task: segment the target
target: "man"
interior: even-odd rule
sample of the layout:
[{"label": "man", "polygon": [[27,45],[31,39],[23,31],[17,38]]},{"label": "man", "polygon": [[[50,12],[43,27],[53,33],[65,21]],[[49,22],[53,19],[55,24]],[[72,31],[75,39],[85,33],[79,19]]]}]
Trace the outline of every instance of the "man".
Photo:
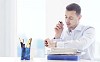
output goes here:
[{"label": "man", "polygon": [[76,49],[81,51],[86,53],[80,57],[83,59],[89,59],[89,60],[93,59],[94,55],[93,57],[94,49],[94,40],[95,32],[94,34],[95,29],[93,27],[80,25],[79,24],[81,17],[81,8],[78,4],[74,3],[71,4],[66,7],[65,16],[65,22],[67,26],[68,30],[67,29],[64,33],[63,26],[64,25],[60,20],[58,23],[55,28],[55,36],[53,40],[48,39],[50,38],[46,39],[45,40],[45,46],[51,48],[59,48],[57,47],[64,48],[76,48]]}]

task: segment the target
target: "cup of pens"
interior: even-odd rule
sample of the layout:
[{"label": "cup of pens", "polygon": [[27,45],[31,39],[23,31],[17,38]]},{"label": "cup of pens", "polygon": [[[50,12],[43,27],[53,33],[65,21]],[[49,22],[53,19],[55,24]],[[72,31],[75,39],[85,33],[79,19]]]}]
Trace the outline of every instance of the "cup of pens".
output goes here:
[{"label": "cup of pens", "polygon": [[21,60],[30,60],[30,50],[31,46],[32,38],[28,39],[27,43],[25,45],[24,40],[24,39],[19,38],[21,46]]}]

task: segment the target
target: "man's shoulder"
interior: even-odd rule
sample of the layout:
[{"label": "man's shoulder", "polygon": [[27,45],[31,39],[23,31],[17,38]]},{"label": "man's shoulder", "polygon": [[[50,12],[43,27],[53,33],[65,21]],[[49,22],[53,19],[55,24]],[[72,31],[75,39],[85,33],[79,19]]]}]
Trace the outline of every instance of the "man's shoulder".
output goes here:
[{"label": "man's shoulder", "polygon": [[80,25],[81,29],[95,29],[93,26],[85,25]]},{"label": "man's shoulder", "polygon": [[83,27],[86,29],[96,29],[92,26],[87,26],[89,25]]},{"label": "man's shoulder", "polygon": [[90,26],[86,25],[88,26],[82,25],[81,26],[81,31],[93,31],[94,33],[95,29],[93,26]]}]

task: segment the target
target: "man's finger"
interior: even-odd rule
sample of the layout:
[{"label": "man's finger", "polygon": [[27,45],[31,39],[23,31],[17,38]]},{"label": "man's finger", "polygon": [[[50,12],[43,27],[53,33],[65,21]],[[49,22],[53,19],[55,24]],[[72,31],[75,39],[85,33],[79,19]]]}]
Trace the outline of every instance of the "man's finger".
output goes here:
[{"label": "man's finger", "polygon": [[61,25],[59,24],[57,24],[56,27],[59,27],[57,28],[61,29]]},{"label": "man's finger", "polygon": [[59,30],[59,28],[57,27],[54,28],[57,30]]},{"label": "man's finger", "polygon": [[45,42],[45,44],[48,44],[48,42]]},{"label": "man's finger", "polygon": [[44,45],[47,47],[48,47],[48,45]]}]

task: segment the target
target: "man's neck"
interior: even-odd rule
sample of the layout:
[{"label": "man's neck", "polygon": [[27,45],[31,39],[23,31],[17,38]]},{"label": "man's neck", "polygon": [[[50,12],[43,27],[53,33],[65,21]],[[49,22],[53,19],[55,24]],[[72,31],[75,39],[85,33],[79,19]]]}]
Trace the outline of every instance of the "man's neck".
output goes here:
[{"label": "man's neck", "polygon": [[71,31],[72,33],[72,29],[73,31],[77,26],[77,25],[73,27],[68,29],[70,33]]}]

